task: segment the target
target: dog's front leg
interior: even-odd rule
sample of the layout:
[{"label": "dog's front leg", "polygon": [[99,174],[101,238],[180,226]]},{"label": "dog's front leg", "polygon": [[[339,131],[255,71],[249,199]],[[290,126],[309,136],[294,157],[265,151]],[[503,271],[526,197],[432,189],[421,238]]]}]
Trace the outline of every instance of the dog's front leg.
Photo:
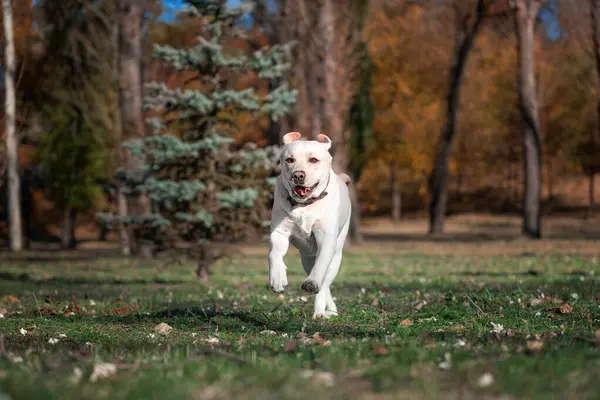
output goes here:
[{"label": "dog's front leg", "polygon": [[322,285],[327,269],[331,263],[336,249],[336,236],[337,228],[334,226],[329,226],[324,230],[320,224],[316,224],[313,228],[313,232],[318,248],[314,266],[308,277],[304,281],[301,288],[312,293],[318,293]]},{"label": "dog's front leg", "polygon": [[287,278],[286,267],[283,259],[289,248],[289,235],[276,230],[270,234],[269,263],[269,279],[271,290],[275,293],[280,293],[284,291],[288,284]]}]

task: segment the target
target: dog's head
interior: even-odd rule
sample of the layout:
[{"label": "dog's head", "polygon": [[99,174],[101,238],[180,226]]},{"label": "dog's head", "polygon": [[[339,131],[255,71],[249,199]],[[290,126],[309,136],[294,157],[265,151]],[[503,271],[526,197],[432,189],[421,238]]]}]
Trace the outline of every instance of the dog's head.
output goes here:
[{"label": "dog's head", "polygon": [[301,204],[307,201],[311,198],[316,197],[323,193],[327,187],[331,168],[332,158],[329,152],[331,145],[331,141],[329,137],[320,133],[315,140],[299,140],[302,135],[298,132],[290,132],[283,136],[284,148],[281,155],[281,173],[284,184],[289,194],[294,201]]}]

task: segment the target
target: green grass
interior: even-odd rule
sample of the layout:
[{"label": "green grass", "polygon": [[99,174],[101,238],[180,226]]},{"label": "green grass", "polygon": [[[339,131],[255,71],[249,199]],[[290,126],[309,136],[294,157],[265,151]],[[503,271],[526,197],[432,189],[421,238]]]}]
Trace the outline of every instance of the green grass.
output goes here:
[{"label": "green grass", "polygon": [[[510,398],[561,398],[594,399],[600,396],[600,348],[596,346],[595,332],[600,328],[599,265],[596,260],[573,256],[483,256],[459,257],[417,254],[397,256],[360,253],[347,255],[333,289],[341,315],[326,321],[312,321],[313,299],[299,289],[304,275],[297,256],[288,256],[289,290],[280,298],[267,288],[267,267],[263,257],[248,257],[230,260],[215,267],[212,285],[206,288],[194,279],[192,266],[165,266],[157,262],[102,258],[92,259],[38,255],[30,259],[0,259],[0,337],[0,398],[24,399],[213,398],[297,399],[316,398],[460,398],[483,395]],[[115,375],[93,382],[89,378],[98,363],[113,363],[117,368]],[[154,332],[154,327],[162,321],[174,328],[167,337]],[[486,372],[494,377],[492,384],[481,388],[478,382]],[[544,296],[555,301],[531,305],[530,300]]]}]

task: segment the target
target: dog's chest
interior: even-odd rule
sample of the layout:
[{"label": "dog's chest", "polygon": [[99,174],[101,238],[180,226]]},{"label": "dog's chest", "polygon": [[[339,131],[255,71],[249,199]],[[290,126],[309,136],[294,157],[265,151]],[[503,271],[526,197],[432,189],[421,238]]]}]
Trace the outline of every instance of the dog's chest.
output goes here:
[{"label": "dog's chest", "polygon": [[289,215],[289,216],[293,223],[292,235],[300,239],[306,240],[310,238],[312,234],[312,229],[315,222],[317,218],[307,207],[298,207],[300,208],[293,209]]}]

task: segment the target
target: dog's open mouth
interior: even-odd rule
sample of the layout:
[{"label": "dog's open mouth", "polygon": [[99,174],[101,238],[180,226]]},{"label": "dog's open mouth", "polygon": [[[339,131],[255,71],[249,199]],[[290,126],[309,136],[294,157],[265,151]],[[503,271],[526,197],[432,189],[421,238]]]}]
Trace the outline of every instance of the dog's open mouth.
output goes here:
[{"label": "dog's open mouth", "polygon": [[294,193],[301,197],[306,197],[310,195],[315,190],[319,183],[318,181],[316,184],[310,187],[308,187],[297,185],[293,187]]}]

